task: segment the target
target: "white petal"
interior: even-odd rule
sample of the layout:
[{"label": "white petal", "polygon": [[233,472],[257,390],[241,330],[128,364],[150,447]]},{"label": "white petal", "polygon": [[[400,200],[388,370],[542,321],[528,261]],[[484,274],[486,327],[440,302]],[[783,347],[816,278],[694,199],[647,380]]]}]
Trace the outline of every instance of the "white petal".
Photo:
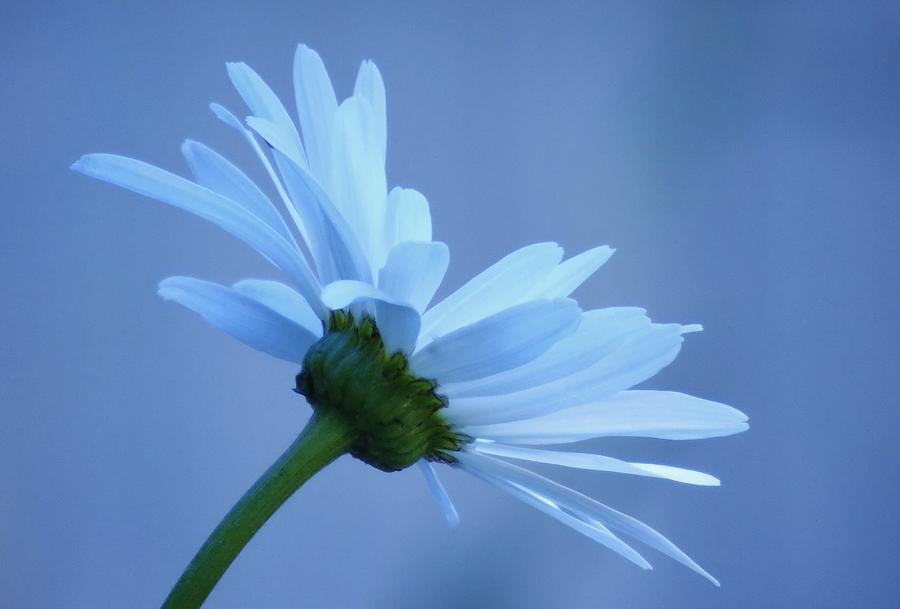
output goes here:
[{"label": "white petal", "polygon": [[332,209],[332,204],[324,189],[291,152],[282,130],[273,122],[259,117],[249,116],[247,120],[248,125],[265,140],[271,149],[280,174],[290,195],[287,202],[288,208],[311,252],[321,279],[326,282],[344,278],[368,281],[371,277],[368,263],[352,230],[338,230],[336,223],[341,227],[348,227],[347,223],[336,210],[328,215],[323,208]]},{"label": "white petal", "polygon": [[459,515],[450,498],[449,495],[437,476],[431,463],[424,459],[419,459],[418,464],[425,478],[429,489],[437,501],[449,524],[454,527],[459,525],[460,521]]},{"label": "white petal", "polygon": [[357,281],[343,280],[329,284],[322,290],[321,299],[332,310],[342,309],[358,302],[372,302],[375,306],[377,325],[386,349],[390,353],[401,351],[408,355],[414,346],[420,323],[419,313],[408,303],[399,301],[383,291],[369,284]]},{"label": "white petal", "polygon": [[631,463],[598,454],[578,453],[527,448],[502,444],[494,442],[476,442],[471,445],[471,450],[496,456],[557,465],[574,468],[662,478],[684,483],[705,486],[718,486],[721,482],[714,477],[698,471],[656,464]]},{"label": "white petal", "polygon": [[243,136],[259,159],[276,188],[279,195],[305,242],[309,243],[309,236],[292,203],[277,174],[251,131],[245,127],[237,117],[222,105],[215,103],[211,103],[210,108],[219,119],[229,126],[236,130]]},{"label": "white petal", "polygon": [[246,279],[238,282],[232,286],[234,290],[261,303],[274,311],[309,330],[314,335],[321,336],[323,330],[321,321],[304,298],[297,292],[288,286],[277,281],[265,280]]},{"label": "white petal", "polygon": [[430,212],[427,200],[422,194],[415,190],[396,187],[389,192],[387,204],[387,215],[385,223],[386,237],[385,239],[387,246],[391,247],[405,241],[432,241],[432,228]]},{"label": "white petal", "polygon": [[604,436],[636,436],[678,440],[725,436],[745,431],[748,427],[746,415],[730,406],[676,392],[636,390],[622,392],[597,402],[569,408],[536,418],[489,425],[473,425],[462,428],[463,432],[476,437],[516,444],[555,444],[573,442]]},{"label": "white petal", "polygon": [[576,330],[581,314],[576,302],[569,299],[533,301],[514,306],[438,338],[414,354],[410,362],[411,369],[420,377],[435,379],[440,383],[458,382],[490,375],[522,365],[538,357],[558,341]]},{"label": "white petal", "polygon": [[160,282],[159,295],[167,300],[173,300],[199,314],[209,323],[251,347],[287,361],[302,363],[306,350],[319,338],[306,328],[259,302],[233,289],[210,282],[188,277],[170,277]]},{"label": "white petal", "polygon": [[651,527],[636,519],[598,502],[594,502],[602,514],[599,519],[609,527],[644,543],[694,571],[708,580],[716,586],[720,586],[719,581],[706,571],[664,536]]},{"label": "white petal", "polygon": [[547,383],[576,373],[592,365],[621,347],[628,339],[649,328],[651,322],[643,309],[632,307],[615,307],[584,312],[577,330],[551,347],[546,353],[528,364],[494,375],[463,383],[444,384],[441,388],[443,394],[452,400],[465,397],[486,396],[515,392]]},{"label": "white petal", "polygon": [[331,199],[314,177],[276,149],[274,154],[282,176],[291,196],[291,205],[302,224],[308,227],[308,244],[323,283],[341,279],[354,279],[371,283],[372,277],[369,263],[357,234],[345,218],[335,207]]},{"label": "white petal", "polygon": [[376,65],[371,61],[365,59],[360,66],[354,88],[354,96],[362,97],[371,105],[374,115],[374,127],[376,139],[376,146],[380,151],[382,158],[386,156],[386,108],[385,89],[382,77]]},{"label": "white petal", "polygon": [[440,242],[403,242],[391,248],[386,264],[379,273],[379,288],[399,300],[410,304],[421,313],[427,306],[444,277],[449,261],[449,251],[446,245]]},{"label": "white petal", "polygon": [[556,267],[562,256],[562,250],[556,243],[539,243],[524,247],[508,255],[478,275],[428,311],[423,317],[421,346],[433,336],[442,335],[521,302],[535,282],[542,281]]},{"label": "white petal", "polygon": [[265,222],[289,241],[293,241],[293,237],[283,219],[273,204],[257,185],[238,168],[213,150],[198,142],[187,140],[182,144],[182,151],[197,182],[201,185],[220,194],[245,208]]},{"label": "white petal", "polygon": [[[218,118],[242,134],[256,154],[276,188],[295,226],[298,230],[303,240],[312,251],[314,260],[318,268],[322,262],[316,259],[316,250],[314,246],[318,236],[310,231],[297,211],[297,207],[288,194],[268,158],[259,145],[254,134],[241,123],[229,110],[218,104],[212,103],[210,107]],[[271,143],[267,141],[281,172],[285,174],[285,167],[293,167],[298,165],[290,160]],[[279,144],[278,137],[270,134],[273,129],[266,129],[264,125],[271,123],[266,120],[257,118],[257,128],[261,128],[263,138],[269,137],[275,140],[275,144],[288,148],[283,143]],[[323,274],[321,268],[319,268],[320,278]]]},{"label": "white petal", "polygon": [[497,423],[539,416],[564,408],[598,400],[629,388],[651,377],[675,359],[682,343],[681,326],[677,324],[652,324],[644,330],[640,330],[623,345],[596,363],[578,372],[541,385],[502,395],[455,399],[451,403],[446,416],[455,423],[461,425]]},{"label": "white petal", "polygon": [[276,149],[289,158],[293,162],[302,167],[306,165],[298,155],[295,143],[290,139],[290,135],[283,130],[278,124],[266,118],[250,115],[245,119],[248,126],[254,131],[272,148]]},{"label": "white petal", "polygon": [[579,286],[592,275],[611,257],[615,250],[607,246],[601,246],[586,251],[560,263],[556,268],[552,270],[544,281],[536,285],[532,298],[556,298],[567,297]]},{"label": "white petal", "polygon": [[[526,489],[535,494],[543,497],[589,522],[602,524],[614,530],[625,533],[663,553],[708,579],[718,587],[718,582],[672,543],[652,528],[636,520],[586,496],[532,472],[502,461],[488,457],[482,457],[489,460],[488,470],[490,474]],[[470,460],[464,463],[464,467],[472,465]]]},{"label": "white petal", "polygon": [[296,49],[294,61],[294,84],[298,114],[311,172],[328,189],[330,176],[330,156],[332,123],[337,107],[336,97],[328,74],[318,54],[301,43]]},{"label": "white petal", "polygon": [[387,191],[384,164],[384,157],[379,150],[373,109],[365,99],[352,96],[340,105],[334,119],[332,140],[331,193],[334,203],[347,219],[362,242],[374,271],[382,267],[387,254],[384,237]]},{"label": "white petal", "polygon": [[106,154],[91,154],[83,157],[73,165],[73,169],[92,177],[98,178],[187,211],[212,222],[250,245],[288,275],[320,316],[326,314],[318,298],[320,290],[319,283],[300,252],[281,235],[256,216],[224,197],[206,188],[151,165],[130,158]]},{"label": "white petal", "polygon": [[240,95],[250,109],[253,115],[271,122],[278,135],[270,134],[278,139],[286,148],[286,154],[301,166],[307,166],[305,153],[295,126],[292,120],[280,100],[258,74],[242,62],[227,64],[227,69],[230,79]]},{"label": "white petal", "polygon": [[239,119],[229,110],[219,103],[211,102],[209,106],[211,110],[216,116],[220,120],[237,131],[242,132],[246,132],[246,129]]},{"label": "white petal", "polygon": [[612,533],[605,525],[591,518],[592,512],[572,510],[570,494],[578,494],[557,484],[558,489],[539,483],[546,480],[535,475],[538,481],[532,480],[517,472],[531,473],[496,459],[464,451],[455,454],[461,467],[470,473],[508,492],[520,500],[616,552],[644,569],[652,569],[651,565],[637,552]]},{"label": "white petal", "polygon": [[[266,143],[271,150],[280,174],[290,195],[285,197],[285,204],[297,228],[310,249],[320,277],[326,281],[330,280],[328,273],[333,270],[330,258],[322,258],[323,252],[321,245],[324,239],[315,220],[304,213],[304,194],[295,192],[295,184],[299,181],[295,174],[299,172],[306,173],[305,164],[292,150],[293,146],[279,126],[267,119],[256,116],[247,116],[247,123]],[[273,174],[272,179],[280,185],[281,181]],[[268,164],[268,158],[264,161]]]}]

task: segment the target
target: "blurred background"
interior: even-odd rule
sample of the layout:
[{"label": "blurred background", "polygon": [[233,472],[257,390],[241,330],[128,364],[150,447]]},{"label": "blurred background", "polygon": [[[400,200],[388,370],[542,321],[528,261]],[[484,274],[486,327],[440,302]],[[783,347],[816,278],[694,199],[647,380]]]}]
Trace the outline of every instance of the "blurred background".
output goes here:
[{"label": "blurred background", "polygon": [[343,457],[294,496],[243,552],[209,599],[208,608],[546,608],[895,607],[900,597],[900,467],[900,347],[900,6],[895,2],[272,2],[5,2],[0,8],[2,260],[3,293],[0,351],[0,605],[19,608],[157,607],[213,525],[302,428],[310,409],[291,391],[295,368],[250,350],[154,294],[160,278],[179,273],[222,281],[277,276],[263,260],[237,241],[199,220],[67,170],[85,152],[125,153],[186,175],[178,147],[186,136],[203,141],[252,170],[257,166],[242,142],[207,110],[211,100],[245,112],[225,74],[224,61],[245,60],[293,107],[290,62],[300,40],[320,51],[340,96],[349,95],[360,60],[371,57],[382,70],[388,93],[388,184],[416,187],[430,199],[437,238],[450,244],[453,259],[440,297],[515,247],[541,240],[558,240],[571,254],[605,242],[619,249],[607,266],[576,294],[584,306],[640,305],[658,321],[703,322],[707,331],[689,337],[679,359],[645,386],[683,391],[735,405],[751,416],[750,433],[706,441],[616,440],[588,444],[613,456],[697,468],[722,478],[721,489],[599,473],[541,470],[659,529],[723,581],[721,590],[651,549],[644,553],[657,569],[648,573],[476,479],[442,468],[464,523],[449,529],[415,469],[390,476]]}]

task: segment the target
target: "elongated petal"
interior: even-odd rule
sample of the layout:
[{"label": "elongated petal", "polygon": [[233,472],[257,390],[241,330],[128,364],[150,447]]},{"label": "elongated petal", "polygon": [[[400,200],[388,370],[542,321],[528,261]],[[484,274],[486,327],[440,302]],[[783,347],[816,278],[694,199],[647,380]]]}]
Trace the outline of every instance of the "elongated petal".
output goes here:
[{"label": "elongated petal", "polygon": [[294,60],[294,85],[298,115],[311,171],[325,188],[329,188],[332,122],[338,106],[332,83],[318,53],[301,43],[296,50]]},{"label": "elongated petal", "polygon": [[[654,548],[706,578],[718,586],[718,581],[710,575],[667,539],[650,527],[628,516],[573,490],[532,472],[506,462],[488,457],[482,457],[489,461],[488,470],[489,474],[517,485],[545,498],[553,503],[590,522],[602,524],[609,528],[626,534]],[[463,462],[464,467],[471,466],[471,460]]]},{"label": "elongated petal", "polygon": [[304,240],[308,242],[308,236],[305,232],[305,228],[296,216],[296,213],[291,204],[290,199],[274,169],[251,131],[230,111],[220,104],[213,102],[209,106],[218,119],[241,134],[251,147],[262,164],[288,210]]},{"label": "elongated petal", "polygon": [[293,121],[281,102],[275,94],[259,75],[243,62],[227,63],[227,71],[233,84],[253,115],[271,122],[274,130],[278,132],[277,139],[282,142],[286,148],[286,154],[301,166],[307,167],[306,157],[300,138]]},{"label": "elongated petal", "polygon": [[283,219],[273,204],[257,185],[238,168],[213,150],[198,142],[187,140],[182,144],[182,152],[190,167],[192,173],[199,184],[216,192],[236,203],[258,217],[289,241],[294,240]]},{"label": "elongated petal", "polygon": [[420,459],[418,463],[430,491],[437,501],[449,524],[454,527],[459,525],[460,521],[459,515],[446,490],[440,481],[431,463],[424,459]]},{"label": "elongated petal", "polygon": [[666,555],[707,579],[716,586],[720,586],[719,581],[701,567],[673,543],[653,528],[638,520],[601,503],[585,498],[592,502],[602,514],[599,520],[614,530],[629,536],[645,544]]},{"label": "elongated petal", "polygon": [[374,111],[365,99],[352,96],[340,105],[334,119],[332,139],[332,189],[330,193],[336,206],[344,215],[362,242],[374,272],[382,266],[387,254],[384,237],[387,191],[383,156],[378,148]]},{"label": "elongated petal", "polygon": [[581,315],[576,301],[568,299],[533,301],[512,307],[436,339],[414,354],[410,362],[411,369],[419,376],[436,380],[440,383],[458,382],[490,375],[523,365],[539,356],[561,339],[575,331]]},{"label": "elongated petal", "polygon": [[160,282],[159,295],[167,300],[173,300],[199,314],[209,323],[251,347],[281,359],[301,364],[306,351],[319,338],[306,328],[262,303],[236,290],[210,282],[188,277],[171,277]]},{"label": "elongated petal", "polygon": [[714,477],[704,473],[682,468],[654,464],[632,463],[601,455],[527,448],[492,442],[477,442],[471,445],[471,450],[485,454],[496,456],[563,466],[573,468],[662,478],[684,483],[705,486],[718,486],[721,482]]},{"label": "elongated petal", "polygon": [[675,324],[653,324],[644,330],[639,331],[622,346],[596,363],[578,372],[541,385],[502,395],[454,399],[446,415],[454,422],[460,425],[497,423],[540,416],[557,410],[584,403],[597,401],[629,388],[651,377],[675,359],[682,343],[682,326]]},{"label": "elongated petal", "polygon": [[247,243],[287,274],[295,283],[301,293],[321,317],[325,312],[319,300],[320,285],[302,255],[294,246],[262,220],[228,199],[206,188],[151,165],[130,158],[106,154],[91,154],[83,157],[71,167],[77,171],[122,187],[192,213],[213,223]]},{"label": "elongated petal", "polygon": [[376,140],[375,146],[380,152],[383,159],[386,154],[386,100],[384,83],[380,73],[375,64],[369,60],[364,60],[360,66],[354,87],[354,96],[358,96],[366,100],[371,106],[373,110],[374,129]]},{"label": "elongated petal", "polygon": [[676,392],[635,390],[625,391],[597,402],[569,408],[536,418],[489,425],[471,425],[462,429],[471,436],[515,444],[556,444],[574,442],[602,436],[638,436],[677,440],[706,438],[730,435],[744,431],[748,428],[746,415],[730,406]]},{"label": "elongated petal", "polygon": [[291,197],[291,204],[301,222],[310,229],[307,241],[323,283],[342,279],[353,279],[371,283],[372,278],[370,265],[357,233],[342,214],[337,210],[329,196],[314,177],[276,149],[274,154],[280,171]]},{"label": "elongated petal", "polygon": [[523,476],[512,475],[504,466],[515,467],[496,459],[474,453],[464,451],[457,454],[458,462],[464,470],[509,493],[518,499],[612,550],[644,569],[652,569],[651,565],[637,552],[616,536],[603,524],[583,514],[570,509],[568,498],[564,493],[544,493],[522,483]]},{"label": "elongated petal", "polygon": [[463,383],[453,383],[442,385],[442,393],[452,399],[481,396],[491,396],[520,391],[572,375],[607,357],[631,338],[650,327],[650,322],[643,309],[632,307],[615,307],[589,311],[582,314],[581,323],[573,334],[559,341],[540,357],[525,365],[490,376]]},{"label": "elongated petal", "polygon": [[[259,159],[273,183],[293,222],[307,246],[313,241],[313,235],[307,228],[300,216],[293,201],[286,191],[278,175],[257,141],[253,133],[240,122],[235,115],[219,104],[211,102],[210,107],[219,119],[240,133],[251,147]],[[288,158],[273,148],[273,153],[277,160],[282,160],[282,165],[296,165],[292,161],[286,160]],[[314,262],[319,263],[314,257]]]},{"label": "elongated petal", "polygon": [[540,243],[524,247],[508,255],[478,275],[428,311],[423,317],[421,346],[434,337],[442,335],[521,302],[535,282],[543,281],[559,262],[562,256],[562,250],[556,243]]},{"label": "elongated petal", "polygon": [[214,113],[217,118],[230,127],[240,132],[247,132],[247,131],[242,122],[238,119],[236,115],[221,104],[212,101],[209,105],[210,110]]},{"label": "elongated petal", "polygon": [[386,263],[379,273],[379,288],[399,300],[410,304],[421,313],[427,306],[444,277],[449,261],[449,251],[446,245],[440,242],[405,242],[392,247]]},{"label": "elongated petal", "polygon": [[296,144],[292,141],[289,133],[288,133],[276,123],[269,119],[251,115],[245,119],[248,126],[260,136],[269,146],[278,150],[298,165],[304,167],[307,165],[300,158],[296,149]]},{"label": "elongated petal", "polygon": [[400,243],[408,241],[432,241],[432,228],[430,212],[427,200],[422,194],[415,190],[396,187],[389,192],[387,204],[387,215],[385,223],[386,236],[385,240],[387,247],[392,247]]},{"label": "elongated petal", "polygon": [[345,308],[355,303],[368,302],[374,303],[376,322],[387,352],[401,351],[408,355],[413,348],[420,324],[419,313],[410,304],[397,300],[385,292],[369,284],[357,281],[343,280],[328,284],[322,291],[322,301],[330,308],[334,310]]},{"label": "elongated petal", "polygon": [[551,271],[544,281],[536,285],[532,298],[554,298],[567,297],[579,286],[592,275],[611,257],[615,250],[607,246],[601,246],[586,251],[569,259],[564,261]]},{"label": "elongated petal", "polygon": [[285,198],[289,210],[310,250],[321,280],[327,282],[343,279],[353,279],[371,282],[371,269],[358,236],[341,213],[337,211],[323,187],[291,154],[290,142],[285,140],[283,130],[270,120],[252,116],[247,119],[248,123],[271,147],[282,178],[290,196]]},{"label": "elongated petal", "polygon": [[307,301],[297,292],[288,286],[277,281],[265,280],[246,279],[238,282],[232,286],[234,290],[261,303],[274,311],[309,330],[313,335],[322,336],[322,322],[317,316]]}]

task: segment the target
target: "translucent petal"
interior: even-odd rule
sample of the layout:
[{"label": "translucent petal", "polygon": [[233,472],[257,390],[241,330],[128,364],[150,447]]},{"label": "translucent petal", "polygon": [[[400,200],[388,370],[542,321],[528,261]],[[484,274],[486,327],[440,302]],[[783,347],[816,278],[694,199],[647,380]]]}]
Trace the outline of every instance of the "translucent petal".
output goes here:
[{"label": "translucent petal", "polygon": [[326,313],[319,299],[320,285],[302,255],[294,246],[262,220],[245,209],[213,191],[156,167],[130,158],[106,154],[91,154],[83,157],[73,165],[73,169],[92,177],[98,178],[187,211],[212,222],[231,234],[246,242],[288,275],[320,317]]},{"label": "translucent petal", "polygon": [[188,277],[170,277],[160,282],[159,295],[165,299],[177,302],[202,316],[207,322],[253,348],[278,358],[297,363],[302,363],[306,350],[319,338],[314,333],[262,303],[234,289],[210,282]]},{"label": "translucent petal", "polygon": [[374,273],[383,266],[387,253],[384,231],[387,191],[384,167],[384,157],[378,149],[374,112],[366,100],[359,97],[351,97],[342,103],[336,112],[333,125],[331,169],[332,200],[354,229],[363,244]]},{"label": "translucent petal", "polygon": [[647,329],[651,323],[643,309],[632,307],[615,307],[584,312],[577,330],[571,335],[559,341],[540,357],[525,365],[493,375],[467,382],[441,385],[442,393],[452,400],[467,397],[498,395],[519,391],[557,380],[580,371],[609,355],[638,333]]},{"label": "translucent petal", "polygon": [[276,123],[266,118],[250,115],[245,119],[248,126],[254,131],[271,147],[277,149],[299,166],[304,167],[307,165],[298,155],[295,142],[290,139],[290,135]]},{"label": "translucent petal", "polygon": [[261,219],[289,241],[293,241],[293,237],[283,219],[273,204],[257,185],[238,168],[213,150],[198,142],[187,140],[182,144],[182,152],[196,181],[201,185],[220,194],[238,204]]},{"label": "translucent petal", "polygon": [[306,156],[300,138],[293,121],[281,102],[275,94],[259,75],[243,62],[227,63],[227,71],[233,84],[253,115],[271,122],[277,135],[270,134],[282,142],[286,150],[286,154],[301,166],[307,167]]},{"label": "translucent petal", "polygon": [[535,282],[543,281],[559,262],[562,256],[562,250],[556,243],[539,243],[524,247],[508,255],[478,275],[425,313],[423,317],[420,347],[433,338],[474,322],[521,302]]},{"label": "translucent petal", "polygon": [[562,262],[548,274],[544,281],[536,284],[531,298],[559,298],[568,296],[587,279],[592,275],[611,257],[615,250],[607,246],[601,246],[586,251]]},{"label": "translucent petal", "polygon": [[[213,102],[209,106],[218,119],[237,131],[243,136],[259,159],[276,188],[281,198],[285,205],[292,213],[292,219],[297,220],[294,216],[289,197],[274,169],[251,131],[230,111],[220,104]],[[297,224],[298,228],[303,236],[304,240],[307,240],[303,225]]]},{"label": "translucent petal", "polygon": [[209,106],[211,110],[216,116],[220,120],[237,131],[244,132],[248,132],[242,123],[236,116],[236,115],[219,103],[211,102]]},{"label": "translucent petal", "polygon": [[418,464],[425,478],[429,489],[437,501],[449,524],[454,527],[459,525],[460,519],[457,511],[449,495],[437,476],[431,463],[424,459],[419,459]]},{"label": "translucent petal", "polygon": [[297,292],[287,285],[276,281],[266,280],[247,279],[237,282],[232,286],[236,291],[257,301],[283,316],[302,326],[317,336],[321,336],[323,328],[321,320],[317,317],[307,301]]},{"label": "translucent petal", "polygon": [[[489,474],[518,486],[546,499],[556,505],[589,522],[604,525],[609,528],[626,534],[652,547],[703,576],[718,586],[718,581],[710,575],[667,539],[650,527],[584,495],[532,472],[511,464],[488,457],[481,457],[491,462],[487,467]],[[471,465],[471,460],[464,461],[460,459],[467,470]],[[476,467],[485,467],[477,462]]]},{"label": "translucent petal", "polygon": [[374,303],[376,321],[383,341],[388,352],[401,351],[408,355],[413,347],[419,330],[420,320],[418,312],[410,304],[399,301],[383,291],[369,284],[357,281],[343,280],[328,284],[322,291],[322,301],[330,308],[334,310],[345,308],[355,303],[364,302]]},{"label": "translucent petal", "polygon": [[721,482],[714,477],[704,473],[682,468],[653,464],[631,463],[603,455],[536,449],[514,446],[493,442],[477,442],[470,445],[471,449],[484,454],[574,468],[662,478],[684,483],[705,486],[718,486]]},{"label": "translucent petal", "polygon": [[465,398],[452,400],[446,416],[455,423],[462,425],[496,423],[540,416],[564,408],[588,402],[595,402],[631,387],[651,377],[675,359],[682,343],[681,326],[674,324],[653,324],[629,338],[628,342],[594,364],[578,372],[541,385],[502,395]]},{"label": "translucent petal", "polygon": [[371,283],[372,277],[369,263],[357,234],[345,218],[335,207],[331,199],[314,177],[276,149],[274,153],[279,169],[290,194],[291,204],[302,223],[309,228],[307,241],[323,282],[328,282],[340,279],[354,279]]},{"label": "translucent petal", "polygon": [[432,241],[432,228],[430,212],[427,200],[422,194],[415,190],[396,187],[389,192],[387,204],[387,215],[385,223],[386,236],[385,241],[387,246],[391,247],[406,241]]},{"label": "translucent petal", "polygon": [[386,263],[379,273],[378,287],[398,300],[409,303],[419,312],[424,311],[444,277],[449,261],[449,251],[446,245],[440,242],[405,242],[392,247]]},{"label": "translucent petal", "polygon": [[462,431],[475,437],[515,444],[554,444],[574,442],[602,436],[641,436],[675,440],[708,438],[729,435],[745,431],[748,427],[746,415],[727,405],[676,392],[662,391],[634,390],[622,392],[594,403],[579,405],[536,418],[488,425],[474,425],[463,427]]},{"label": "translucent petal", "polygon": [[528,363],[547,351],[552,345],[575,331],[581,316],[577,303],[570,299],[532,301],[511,307],[438,338],[413,355],[409,365],[417,375],[444,383],[458,382],[490,375]]},{"label": "translucent petal", "polygon": [[354,88],[354,95],[363,98],[369,103],[373,110],[374,128],[376,140],[376,147],[384,159],[386,154],[386,104],[385,89],[382,77],[376,65],[371,60],[364,60],[360,66]]},{"label": "translucent petal", "polygon": [[637,552],[612,533],[605,525],[570,509],[565,496],[560,493],[552,493],[552,497],[519,482],[522,476],[516,476],[517,480],[513,480],[503,466],[514,467],[499,460],[469,452],[464,451],[456,454],[460,466],[468,472],[508,492],[518,499],[546,514],[575,530],[618,553],[643,569],[652,569],[651,565]]},{"label": "translucent petal", "polygon": [[[244,137],[259,159],[273,183],[293,222],[305,243],[309,245],[313,239],[299,215],[293,202],[284,187],[281,180],[257,141],[253,133],[241,123],[234,114],[219,104],[211,103],[210,108],[220,120],[236,130]],[[287,158],[276,150],[272,149],[277,159]],[[283,164],[295,165],[290,160]],[[317,265],[320,263],[315,261]]]},{"label": "translucent petal", "polygon": [[316,52],[301,43],[296,50],[294,60],[294,85],[299,119],[311,172],[327,190],[330,184],[330,169],[332,121],[338,106],[332,84],[322,61]]}]

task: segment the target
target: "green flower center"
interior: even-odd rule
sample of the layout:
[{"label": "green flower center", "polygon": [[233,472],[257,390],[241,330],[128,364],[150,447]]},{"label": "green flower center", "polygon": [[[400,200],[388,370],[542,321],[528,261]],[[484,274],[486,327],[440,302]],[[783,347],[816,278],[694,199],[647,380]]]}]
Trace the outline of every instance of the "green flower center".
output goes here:
[{"label": "green flower center", "polygon": [[296,391],[304,396],[315,410],[340,415],[354,432],[355,439],[350,451],[353,456],[383,471],[397,471],[412,465],[421,458],[451,463],[456,460],[451,454],[468,441],[466,435],[454,432],[439,413],[446,405],[446,399],[436,393],[436,382],[414,376],[410,371],[407,360],[402,353],[387,354],[375,322],[367,316],[358,322],[347,312],[335,311],[330,318],[324,336],[310,348],[304,359],[302,371],[296,377]]}]

